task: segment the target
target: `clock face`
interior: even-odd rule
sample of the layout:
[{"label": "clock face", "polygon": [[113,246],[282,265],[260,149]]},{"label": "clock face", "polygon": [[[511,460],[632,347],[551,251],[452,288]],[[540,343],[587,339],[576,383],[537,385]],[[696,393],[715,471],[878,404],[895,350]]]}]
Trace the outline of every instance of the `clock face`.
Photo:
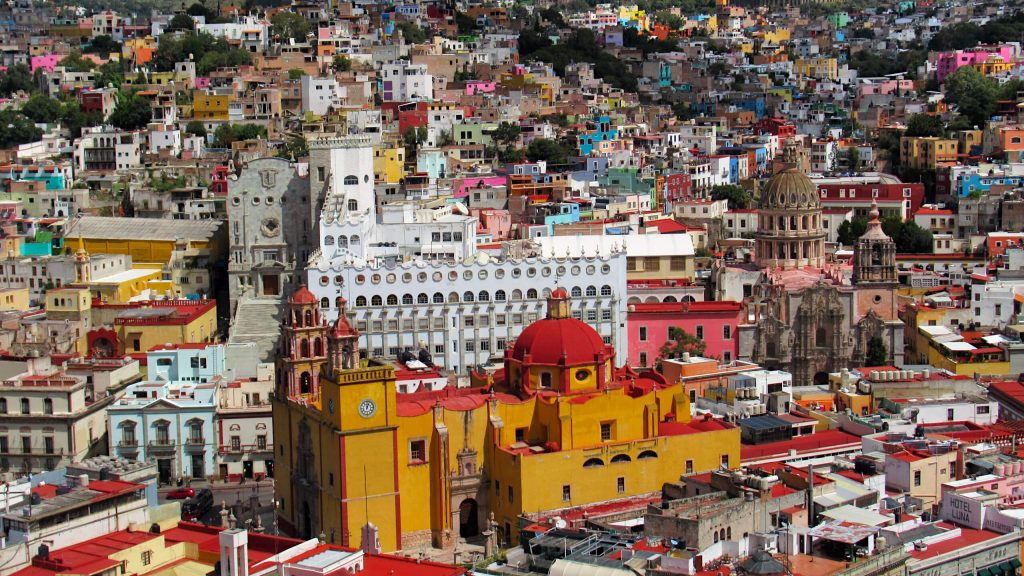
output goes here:
[{"label": "clock face", "polygon": [[366,399],[361,402],[358,407],[359,414],[364,418],[368,418],[372,417],[375,413],[377,408],[375,402],[370,399]]}]

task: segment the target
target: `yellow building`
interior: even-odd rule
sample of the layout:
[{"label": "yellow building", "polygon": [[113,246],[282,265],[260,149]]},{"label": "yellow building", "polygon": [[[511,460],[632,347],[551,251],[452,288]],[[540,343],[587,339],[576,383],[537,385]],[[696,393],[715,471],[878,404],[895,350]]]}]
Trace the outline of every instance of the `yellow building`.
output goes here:
[{"label": "yellow building", "polygon": [[64,236],[67,240],[66,245],[71,250],[83,249],[90,253],[126,254],[132,257],[134,267],[139,267],[143,263],[158,263],[164,266],[169,262],[176,248],[208,250],[209,259],[214,262],[226,253],[226,224],[220,220],[180,220],[107,217],[85,215],[74,218],[67,225]]},{"label": "yellow building", "polygon": [[689,398],[679,383],[669,384],[659,375],[615,367],[615,353],[591,327],[571,317],[566,290],[556,289],[549,298],[547,318],[529,325],[505,352],[504,369],[489,377],[475,374],[471,388],[397,395],[393,365],[359,358],[358,333],[347,324],[342,301],[341,320],[329,328],[321,324],[317,299],[303,287],[290,300],[274,410],[277,497],[281,503],[279,525],[303,537],[324,533],[330,542],[359,546],[359,528],[370,521],[379,527],[382,549],[392,550],[429,545],[448,547],[487,528],[492,513],[500,542],[516,542],[524,515],[658,493],[664,482],[676,480],[685,471],[701,472],[739,464],[740,429],[709,417],[691,422]]},{"label": "yellow building", "polygon": [[385,147],[379,147],[374,150],[374,174],[377,182],[386,183],[397,183],[404,178],[405,155],[403,147],[389,146]]},{"label": "yellow building", "polygon": [[28,287],[24,288],[8,288],[0,289],[0,310],[4,310],[27,311],[30,306],[30,295]]},{"label": "yellow building", "polygon": [[99,357],[115,357],[127,354],[142,354],[156,346],[169,343],[192,344],[217,342],[216,302],[212,300],[154,300],[127,304],[93,304],[91,310],[91,323],[94,328],[87,335],[89,354]]},{"label": "yellow building", "polygon": [[229,108],[231,101],[231,96],[227,94],[216,94],[196,91],[193,96],[193,118],[197,120],[212,121],[229,121]]},{"label": "yellow building", "polygon": [[934,169],[943,163],[956,162],[958,151],[958,141],[953,139],[947,139],[935,137],[902,137],[900,141],[900,161],[903,166],[920,170]]},{"label": "yellow building", "polygon": [[820,56],[812,58],[803,58],[797,59],[794,63],[794,69],[797,75],[820,79],[839,80],[839,73],[838,62],[836,58],[832,58]]}]

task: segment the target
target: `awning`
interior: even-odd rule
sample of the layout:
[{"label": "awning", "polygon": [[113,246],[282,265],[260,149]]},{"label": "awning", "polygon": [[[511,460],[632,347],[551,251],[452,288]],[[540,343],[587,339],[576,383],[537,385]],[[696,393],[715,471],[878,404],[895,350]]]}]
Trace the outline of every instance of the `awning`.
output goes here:
[{"label": "awning", "polygon": [[1017,558],[1013,558],[1009,560],[1009,564],[1011,565],[1011,568],[1016,569],[1021,567],[1022,565],[1021,561]]},{"label": "awning", "polygon": [[976,573],[976,576],[994,576],[989,568],[984,568]]}]

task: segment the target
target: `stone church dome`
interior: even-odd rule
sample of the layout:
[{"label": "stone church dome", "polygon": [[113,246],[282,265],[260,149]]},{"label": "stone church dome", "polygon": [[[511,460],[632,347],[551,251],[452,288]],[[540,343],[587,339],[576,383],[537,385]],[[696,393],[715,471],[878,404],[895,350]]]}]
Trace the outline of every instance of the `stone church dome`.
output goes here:
[{"label": "stone church dome", "polygon": [[820,201],[817,188],[810,178],[795,168],[790,168],[779,172],[767,182],[761,194],[760,209],[765,210],[795,210],[820,209]]}]

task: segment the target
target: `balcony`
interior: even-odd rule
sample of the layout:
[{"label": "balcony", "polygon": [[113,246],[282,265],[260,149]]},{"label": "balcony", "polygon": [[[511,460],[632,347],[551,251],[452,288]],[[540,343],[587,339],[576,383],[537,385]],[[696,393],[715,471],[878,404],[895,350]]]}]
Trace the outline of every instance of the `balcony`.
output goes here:
[{"label": "balcony", "polygon": [[193,451],[201,450],[205,448],[206,443],[205,438],[201,437],[190,437],[185,440],[185,446],[186,450]]},{"label": "balcony", "polygon": [[149,442],[148,447],[150,451],[167,451],[175,449],[177,442],[173,439],[165,438],[154,440]]},{"label": "balcony", "polygon": [[135,439],[123,439],[118,442],[117,446],[122,449],[137,449],[139,445],[138,441]]},{"label": "balcony", "polygon": [[245,454],[270,453],[274,450],[270,444],[258,445],[260,444],[241,444],[237,445],[223,445],[218,448],[218,452],[223,455],[226,454]]}]

